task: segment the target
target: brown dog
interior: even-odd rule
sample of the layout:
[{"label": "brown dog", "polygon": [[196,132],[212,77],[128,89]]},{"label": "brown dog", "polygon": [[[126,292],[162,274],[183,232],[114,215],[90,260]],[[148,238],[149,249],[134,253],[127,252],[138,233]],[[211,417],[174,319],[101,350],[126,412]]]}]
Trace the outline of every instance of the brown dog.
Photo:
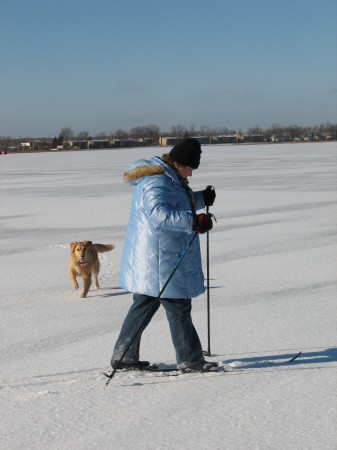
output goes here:
[{"label": "brown dog", "polygon": [[98,253],[101,253],[110,251],[115,247],[111,244],[94,244],[90,241],[86,241],[82,242],[72,242],[70,245],[71,249],[70,264],[70,279],[75,290],[79,288],[77,281],[76,276],[82,277],[84,284],[81,294],[81,298],[85,298],[89,290],[91,283],[91,274],[94,274],[94,282],[96,289],[99,289],[98,276],[100,265],[98,257]]}]

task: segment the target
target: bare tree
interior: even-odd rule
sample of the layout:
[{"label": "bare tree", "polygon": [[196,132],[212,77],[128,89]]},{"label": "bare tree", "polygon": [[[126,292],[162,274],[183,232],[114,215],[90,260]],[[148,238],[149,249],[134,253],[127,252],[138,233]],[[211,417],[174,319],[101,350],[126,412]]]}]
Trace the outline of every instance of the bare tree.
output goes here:
[{"label": "bare tree", "polygon": [[96,133],[94,137],[97,139],[106,139],[107,137],[106,138],[106,133],[104,131],[100,131],[102,132]]},{"label": "bare tree", "polygon": [[214,130],[214,134],[217,135],[229,135],[230,133],[229,134],[229,129],[226,127],[219,127],[215,129]]},{"label": "bare tree", "polygon": [[200,132],[202,136],[205,136],[210,137],[212,135],[212,131],[210,126],[208,125],[202,125],[200,128]]},{"label": "bare tree", "polygon": [[183,137],[186,132],[186,128],[184,125],[180,124],[176,125],[171,127],[171,133],[173,137],[177,137],[179,138]]},{"label": "bare tree", "polygon": [[129,136],[134,139],[142,139],[145,137],[144,134],[145,132],[144,127],[138,126],[137,127],[133,127],[129,132]]},{"label": "bare tree", "polygon": [[77,134],[77,139],[81,141],[82,139],[82,141],[90,139],[89,138],[89,133],[85,131],[82,131]]},{"label": "bare tree", "polygon": [[120,129],[116,130],[114,134],[115,138],[120,140],[124,139],[128,139],[129,135],[127,131],[123,129]]},{"label": "bare tree", "polygon": [[302,136],[303,132],[303,128],[297,125],[290,125],[284,130],[290,140],[292,140],[296,138],[300,138]]},{"label": "bare tree", "polygon": [[61,129],[60,136],[61,134],[63,138],[66,144],[67,143],[68,143],[70,139],[74,136],[74,132],[73,132],[72,128],[68,127],[65,127]]},{"label": "bare tree", "polygon": [[188,131],[188,135],[192,137],[196,135],[196,128],[195,124],[191,124],[189,127]]},{"label": "bare tree", "polygon": [[332,139],[336,140],[337,138],[337,124],[333,124],[328,122],[326,125],[326,127],[325,131],[329,133],[331,135]]},{"label": "bare tree", "polygon": [[258,126],[253,126],[255,127],[252,127],[247,130],[247,134],[253,136],[262,136],[263,134],[263,130],[262,128]]},{"label": "bare tree", "polygon": [[160,129],[157,125],[152,124],[145,126],[146,130],[146,136],[144,137],[151,139],[153,144],[156,145],[159,143]]},{"label": "bare tree", "polygon": [[278,124],[273,123],[265,132],[265,134],[269,134],[270,136],[274,136],[275,138],[279,138],[283,135],[283,131],[282,127]]},{"label": "bare tree", "polygon": [[0,146],[4,147],[6,150],[9,145],[10,147],[11,140],[12,140],[10,136],[0,136]]}]

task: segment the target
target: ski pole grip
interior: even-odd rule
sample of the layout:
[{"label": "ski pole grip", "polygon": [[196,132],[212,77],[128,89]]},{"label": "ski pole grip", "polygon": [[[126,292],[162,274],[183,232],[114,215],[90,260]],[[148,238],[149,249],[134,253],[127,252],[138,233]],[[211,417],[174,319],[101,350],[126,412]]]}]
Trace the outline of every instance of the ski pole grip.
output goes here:
[{"label": "ski pole grip", "polygon": [[205,206],[208,207],[213,205],[215,200],[216,195],[215,188],[212,186],[210,185],[209,184],[203,192],[203,198]]}]

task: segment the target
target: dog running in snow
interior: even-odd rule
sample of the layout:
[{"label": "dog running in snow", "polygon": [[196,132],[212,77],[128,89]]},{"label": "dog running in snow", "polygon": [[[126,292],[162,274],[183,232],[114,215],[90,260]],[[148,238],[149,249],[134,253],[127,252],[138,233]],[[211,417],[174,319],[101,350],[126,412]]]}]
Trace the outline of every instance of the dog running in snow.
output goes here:
[{"label": "dog running in snow", "polygon": [[72,242],[70,245],[71,249],[70,262],[70,279],[75,290],[79,287],[76,277],[79,276],[83,278],[83,289],[81,293],[81,298],[85,298],[91,285],[91,275],[94,274],[94,282],[96,289],[99,289],[98,276],[100,265],[98,255],[100,253],[111,251],[115,246],[111,244],[94,244],[90,241],[85,241],[81,242]]}]

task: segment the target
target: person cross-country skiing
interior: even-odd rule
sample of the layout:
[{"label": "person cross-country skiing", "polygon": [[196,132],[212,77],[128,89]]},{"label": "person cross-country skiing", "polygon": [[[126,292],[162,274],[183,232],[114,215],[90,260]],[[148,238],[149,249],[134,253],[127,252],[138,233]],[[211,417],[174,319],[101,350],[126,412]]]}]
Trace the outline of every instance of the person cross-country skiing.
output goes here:
[{"label": "person cross-country skiing", "polygon": [[[218,367],[217,363],[205,361],[200,340],[191,319],[191,299],[205,292],[200,250],[199,235],[195,239],[164,292],[163,297],[153,305],[155,300],[195,232],[204,233],[213,228],[211,214],[197,214],[196,210],[213,205],[215,198],[215,189],[209,186],[203,191],[193,192],[189,186],[188,179],[199,166],[202,152],[200,142],[193,138],[186,138],[172,148],[169,154],[153,157],[149,160],[140,159],[132,164],[129,171],[124,176],[126,182],[136,186],[133,194],[131,212],[122,256],[120,282],[121,287],[133,293],[133,303],[127,314],[115,346],[111,360],[112,368],[145,369],[150,366],[149,361],[139,361],[139,353],[141,334],[149,323],[161,304],[165,308],[175,352],[178,369],[193,371],[204,371],[213,370]],[[152,310],[142,330],[132,344],[121,362],[119,362],[132,339],[140,328],[150,310]]]}]

